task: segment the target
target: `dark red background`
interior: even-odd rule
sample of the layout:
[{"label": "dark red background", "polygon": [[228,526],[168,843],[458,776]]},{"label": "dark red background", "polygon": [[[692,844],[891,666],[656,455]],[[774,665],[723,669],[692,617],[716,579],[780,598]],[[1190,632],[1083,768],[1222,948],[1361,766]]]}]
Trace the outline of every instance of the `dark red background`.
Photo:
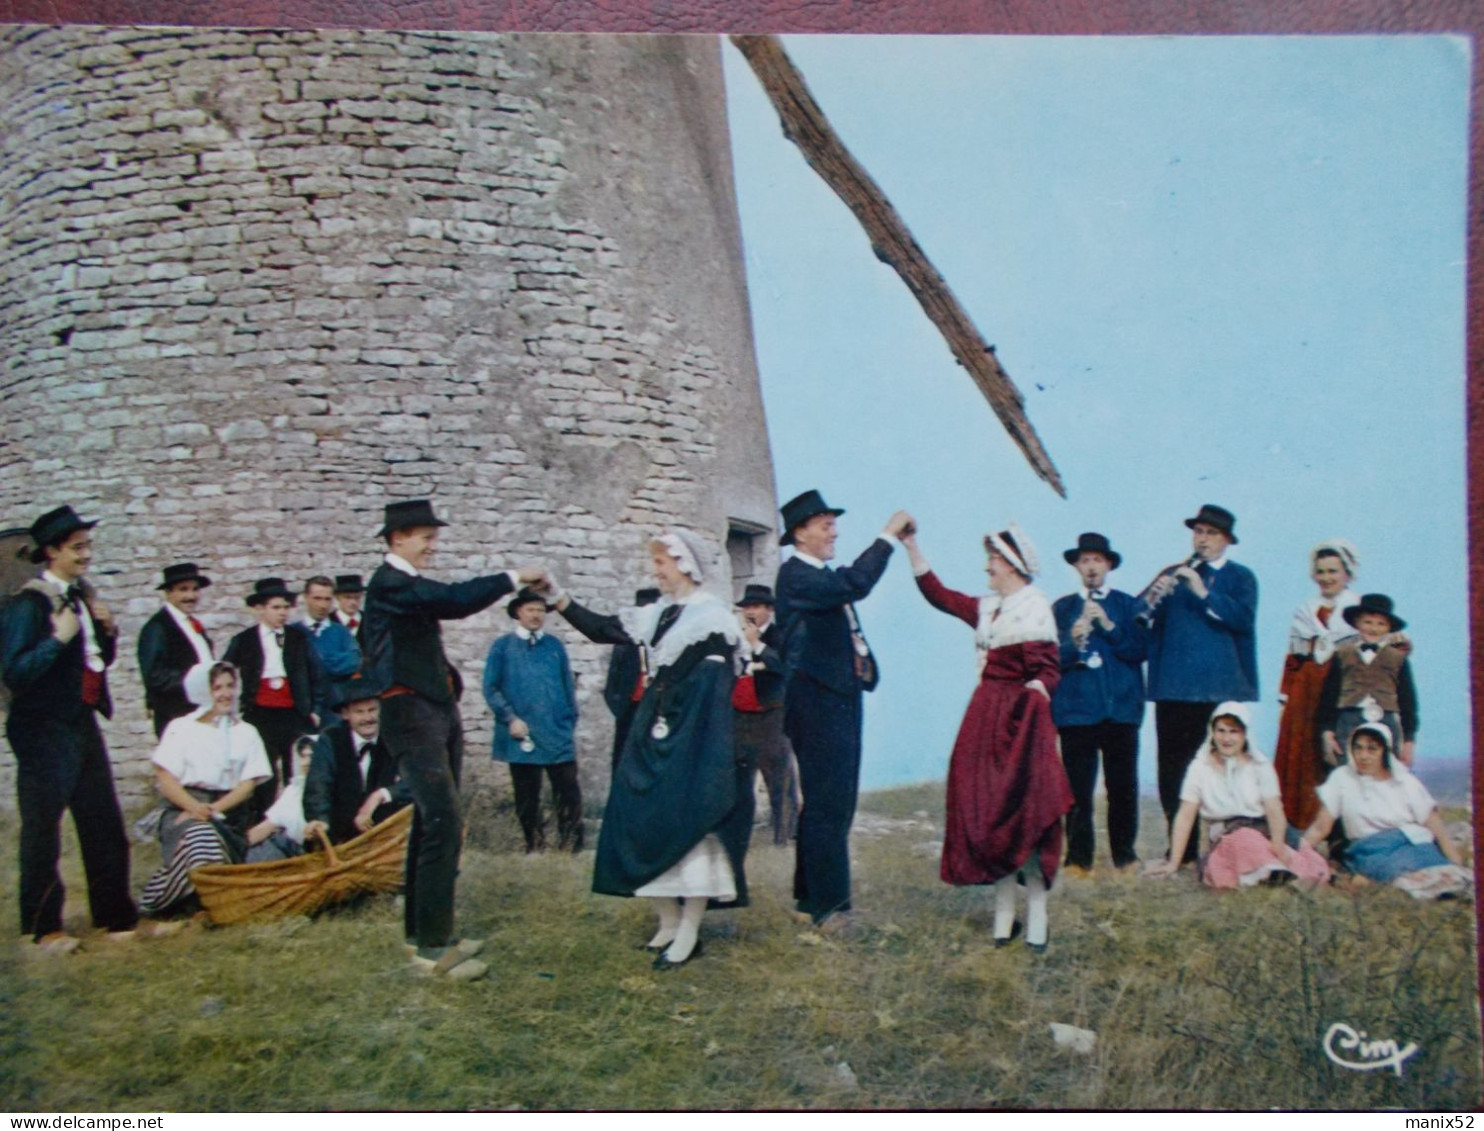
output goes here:
[{"label": "dark red background", "polygon": [[[751,32],[1058,34],[1331,34],[1449,32],[1469,35],[1477,52],[1484,7],[1475,0],[1139,0],[652,0],[317,0],[238,0],[234,4],[206,5],[197,0],[0,0],[0,22],[127,24],[131,23],[295,27],[346,26],[478,31]],[[1470,548],[1484,535],[1484,288],[1484,253],[1479,172],[1484,155],[1480,67],[1475,63],[1471,85],[1467,324],[1468,495]],[[1484,567],[1470,554],[1472,656],[1484,659],[1484,617],[1477,611],[1484,588]],[[1484,662],[1472,665],[1473,732],[1476,751],[1484,734]],[[1474,812],[1484,800],[1484,776],[1474,760]]]}]

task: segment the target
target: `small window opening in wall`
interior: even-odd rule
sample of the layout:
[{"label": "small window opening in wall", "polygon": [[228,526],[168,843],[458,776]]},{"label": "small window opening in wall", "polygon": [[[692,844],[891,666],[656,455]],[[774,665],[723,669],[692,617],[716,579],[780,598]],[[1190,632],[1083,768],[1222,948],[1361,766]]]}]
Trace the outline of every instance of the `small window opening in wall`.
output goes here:
[{"label": "small window opening in wall", "polygon": [[764,575],[766,562],[765,555],[768,545],[767,536],[772,532],[766,525],[743,519],[729,518],[726,545],[731,571],[735,599],[740,596],[749,582],[771,584],[772,578]]}]

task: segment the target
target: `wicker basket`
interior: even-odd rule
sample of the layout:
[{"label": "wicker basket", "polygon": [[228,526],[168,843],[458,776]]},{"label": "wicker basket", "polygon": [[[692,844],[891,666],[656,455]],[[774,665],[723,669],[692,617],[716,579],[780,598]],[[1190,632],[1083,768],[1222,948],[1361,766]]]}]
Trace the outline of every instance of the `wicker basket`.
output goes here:
[{"label": "wicker basket", "polygon": [[269,920],[291,915],[306,915],[359,894],[397,890],[403,881],[405,855],[414,809],[409,805],[370,830],[336,847],[320,834],[323,850],[287,859],[254,864],[202,866],[189,874],[201,901],[212,921],[219,925]]}]

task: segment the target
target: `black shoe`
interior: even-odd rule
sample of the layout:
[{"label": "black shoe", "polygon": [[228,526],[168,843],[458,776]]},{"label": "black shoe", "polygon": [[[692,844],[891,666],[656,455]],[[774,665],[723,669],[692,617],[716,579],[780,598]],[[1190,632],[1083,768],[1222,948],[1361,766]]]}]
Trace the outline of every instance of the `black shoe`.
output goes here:
[{"label": "black shoe", "polygon": [[1009,935],[1005,937],[995,937],[993,941],[996,948],[1002,948],[1010,945],[1021,933],[1022,929],[1022,925],[1019,920],[1015,920],[1012,925],[1011,931]]},{"label": "black shoe", "polygon": [[698,939],[694,947],[684,960],[673,962],[666,957],[663,949],[658,955],[652,965],[657,972],[668,972],[680,968],[703,953],[703,943]]},{"label": "black shoe", "polygon": [[1050,932],[1048,926],[1047,936],[1046,940],[1039,944],[1027,942],[1027,948],[1035,953],[1039,955],[1044,954],[1049,946]]},{"label": "black shoe", "polygon": [[635,949],[655,953],[661,953],[667,949],[671,942],[654,945],[646,942],[636,945]]}]

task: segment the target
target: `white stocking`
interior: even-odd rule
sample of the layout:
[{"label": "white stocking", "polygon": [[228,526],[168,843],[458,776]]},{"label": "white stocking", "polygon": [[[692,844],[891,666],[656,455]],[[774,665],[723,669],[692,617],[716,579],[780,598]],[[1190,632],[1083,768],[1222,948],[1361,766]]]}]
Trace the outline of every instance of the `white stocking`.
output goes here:
[{"label": "white stocking", "polygon": [[1017,879],[1015,873],[997,880],[993,885],[995,902],[994,913],[993,936],[997,939],[1008,939],[1012,933]]},{"label": "white stocking", "polygon": [[706,896],[690,896],[683,899],[678,928],[675,933],[674,940],[665,952],[665,957],[668,961],[677,963],[685,961],[691,954],[697,943],[699,928],[708,901]]},{"label": "white stocking", "polygon": [[646,945],[649,949],[656,949],[670,944],[675,938],[681,919],[680,901],[672,897],[655,897],[650,900],[658,913],[659,923],[656,933]]},{"label": "white stocking", "polygon": [[1038,868],[1031,874],[1026,875],[1027,896],[1027,909],[1026,940],[1027,944],[1044,945],[1049,937],[1048,908],[1048,891],[1045,880]]}]

